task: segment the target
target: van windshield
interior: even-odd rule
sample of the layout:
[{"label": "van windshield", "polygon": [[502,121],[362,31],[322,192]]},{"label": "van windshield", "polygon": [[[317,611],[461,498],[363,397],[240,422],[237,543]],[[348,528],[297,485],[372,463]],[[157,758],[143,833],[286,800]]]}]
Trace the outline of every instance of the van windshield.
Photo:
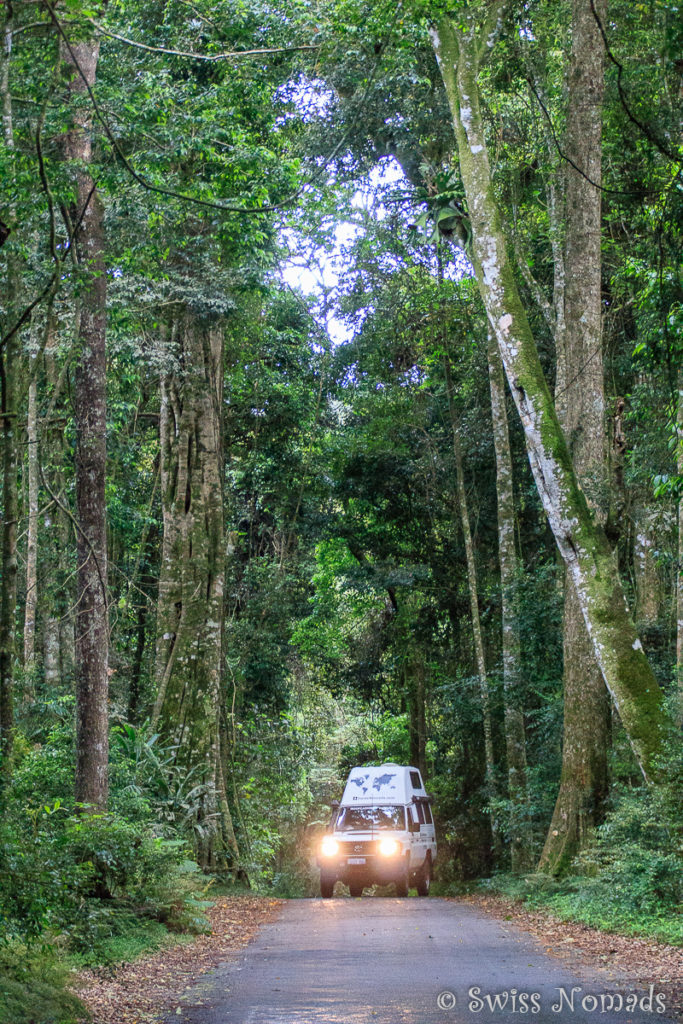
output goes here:
[{"label": "van windshield", "polygon": [[363,831],[375,829],[392,829],[405,830],[405,811],[403,806],[397,805],[386,805],[370,807],[342,807],[339,812],[336,824],[336,831]]}]

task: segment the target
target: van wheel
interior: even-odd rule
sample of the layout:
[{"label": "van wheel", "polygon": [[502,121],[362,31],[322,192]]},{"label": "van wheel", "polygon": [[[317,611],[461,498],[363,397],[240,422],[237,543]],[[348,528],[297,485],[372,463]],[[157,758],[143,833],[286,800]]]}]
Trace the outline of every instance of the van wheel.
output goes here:
[{"label": "van wheel", "polygon": [[397,897],[407,897],[409,890],[409,866],[407,857],[402,874],[395,882],[396,893]]},{"label": "van wheel", "polygon": [[332,898],[336,879],[336,877],[321,873],[320,882],[320,890],[322,898]]},{"label": "van wheel", "polygon": [[362,896],[364,886],[360,885],[349,885],[349,889],[351,897],[357,898]]},{"label": "van wheel", "polygon": [[418,896],[425,897],[429,895],[432,871],[431,856],[428,854],[422,867],[418,873],[416,886]]}]

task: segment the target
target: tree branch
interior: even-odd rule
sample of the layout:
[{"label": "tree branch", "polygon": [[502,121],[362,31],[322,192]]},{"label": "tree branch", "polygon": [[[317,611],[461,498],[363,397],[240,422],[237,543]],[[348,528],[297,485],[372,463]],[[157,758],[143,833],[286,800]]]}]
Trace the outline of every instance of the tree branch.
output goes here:
[{"label": "tree branch", "polygon": [[622,79],[624,67],[611,50],[602,21],[596,9],[594,0],[589,0],[592,13],[601,35],[607,57],[617,69],[617,87],[621,104],[629,119],[661,153],[673,162],[681,166],[683,161],[674,151],[665,146],[649,128],[634,114],[629,105],[622,84]]},{"label": "tree branch", "polygon": [[277,211],[286,208],[302,194],[306,188],[321,177],[329,163],[333,160],[353,131],[368,98],[379,66],[379,62],[391,38],[401,5],[396,6],[386,38],[380,48],[374,68],[369,77],[356,118],[323,163],[311,177],[290,195],[278,203],[262,206],[248,207],[206,200],[153,184],[137,172],[124,153],[104,117],[90,85],[78,61],[50,0],[43,0],[58,33],[69,52],[73,64],[83,81],[95,114],[114,150],[125,168],[134,180],[148,191],[178,199],[205,208],[218,210],[223,212],[256,215]]},{"label": "tree branch", "polygon": [[254,56],[277,54],[299,51],[313,51],[321,49],[319,45],[305,44],[289,47],[258,48],[250,50],[225,52],[216,54],[205,54],[162,47],[151,46],[131,39],[110,31],[93,19],[89,18],[88,20],[102,35],[121,42],[129,46],[153,53],[158,53],[196,60],[211,62],[239,59]]}]

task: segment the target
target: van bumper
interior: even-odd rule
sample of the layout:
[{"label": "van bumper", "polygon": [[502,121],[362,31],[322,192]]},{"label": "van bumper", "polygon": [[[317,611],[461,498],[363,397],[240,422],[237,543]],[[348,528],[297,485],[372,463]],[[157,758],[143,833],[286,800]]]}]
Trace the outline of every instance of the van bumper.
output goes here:
[{"label": "van bumper", "polygon": [[377,884],[383,885],[398,881],[405,870],[405,854],[399,854],[393,857],[366,856],[364,864],[349,864],[347,859],[317,858],[318,867],[329,877],[333,877],[347,884],[362,884],[366,886]]}]

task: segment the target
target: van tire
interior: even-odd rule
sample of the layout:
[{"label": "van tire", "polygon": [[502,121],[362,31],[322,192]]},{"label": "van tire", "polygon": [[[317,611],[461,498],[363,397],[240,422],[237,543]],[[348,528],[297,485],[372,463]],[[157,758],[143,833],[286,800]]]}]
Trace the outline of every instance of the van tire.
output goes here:
[{"label": "van tire", "polygon": [[361,885],[354,884],[356,885],[349,885],[349,889],[351,897],[357,898],[362,896],[363,891],[364,887]]},{"label": "van tire", "polygon": [[418,896],[425,897],[429,895],[432,871],[431,855],[428,852],[424,863],[417,875],[416,886]]},{"label": "van tire", "polygon": [[320,882],[320,892],[322,898],[330,898],[333,896],[333,892],[336,881],[335,877],[321,873]]},{"label": "van tire", "polygon": [[400,877],[396,879],[395,884],[396,896],[403,898],[408,896],[410,879],[409,872],[409,863],[407,857],[406,859],[403,871]]}]

